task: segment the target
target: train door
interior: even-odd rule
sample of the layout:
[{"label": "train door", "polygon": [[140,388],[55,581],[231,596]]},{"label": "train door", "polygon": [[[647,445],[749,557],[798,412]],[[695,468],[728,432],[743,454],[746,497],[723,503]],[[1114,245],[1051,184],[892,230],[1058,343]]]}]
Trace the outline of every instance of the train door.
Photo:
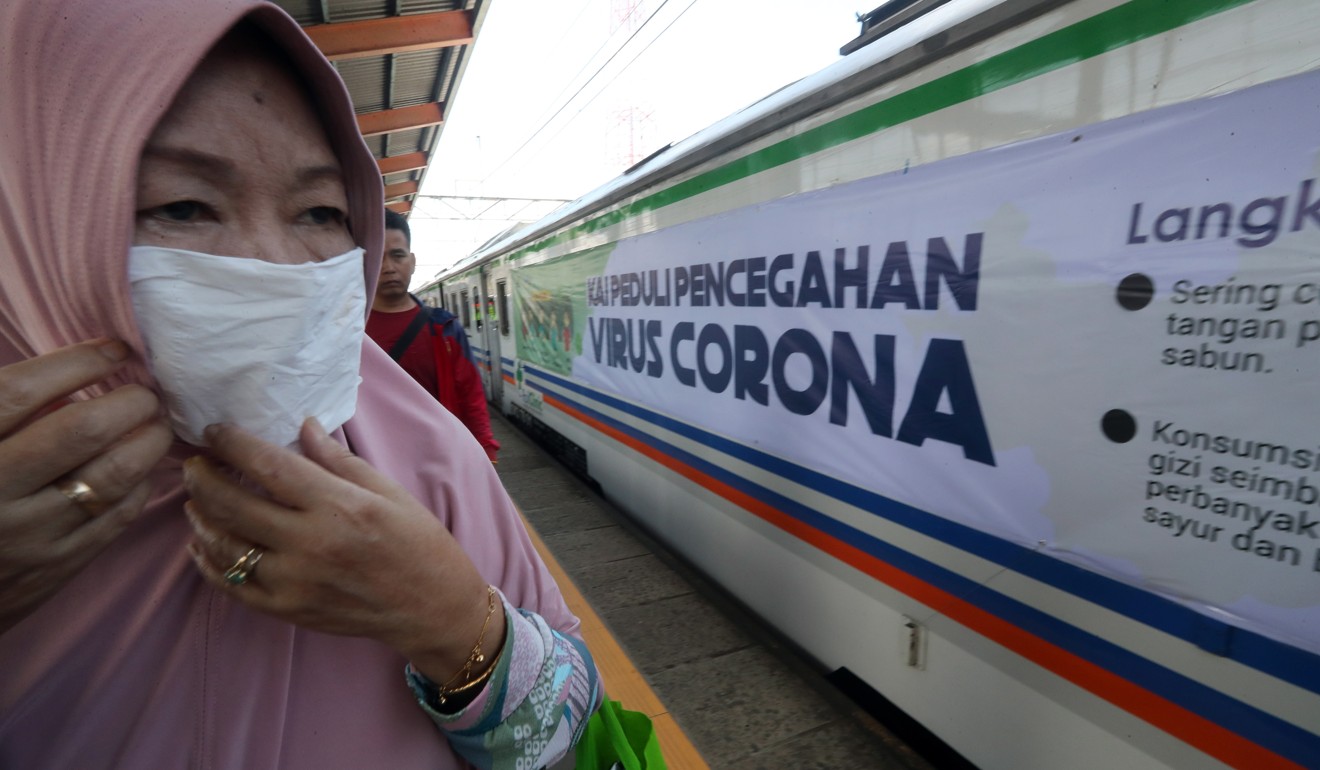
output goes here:
[{"label": "train door", "polygon": [[492,339],[491,326],[486,308],[486,293],[485,289],[486,279],[483,270],[471,275],[471,305],[475,328],[473,335],[474,352],[484,391],[488,401],[492,396],[491,370],[492,352]]},{"label": "train door", "polygon": [[486,362],[488,351],[486,336],[486,325],[484,321],[482,294],[479,276],[470,274],[463,279],[469,290],[464,292],[464,323],[468,334],[474,361],[482,381],[484,393],[489,397],[489,388]]},{"label": "train door", "polygon": [[507,350],[512,354],[515,350],[511,334],[511,327],[512,317],[510,309],[509,286],[509,274],[506,268],[503,275],[496,276],[496,301],[495,305],[496,317],[495,326],[498,333],[500,355],[498,359],[494,378],[497,396],[496,402],[503,411],[503,387],[504,383],[503,352]]},{"label": "train door", "polygon": [[490,289],[493,277],[484,269],[480,275],[481,287],[485,305],[485,336],[487,351],[487,366],[483,374],[487,388],[488,399],[499,407],[501,403],[502,385],[502,363],[501,352],[503,347],[501,338],[504,332],[503,309]]}]

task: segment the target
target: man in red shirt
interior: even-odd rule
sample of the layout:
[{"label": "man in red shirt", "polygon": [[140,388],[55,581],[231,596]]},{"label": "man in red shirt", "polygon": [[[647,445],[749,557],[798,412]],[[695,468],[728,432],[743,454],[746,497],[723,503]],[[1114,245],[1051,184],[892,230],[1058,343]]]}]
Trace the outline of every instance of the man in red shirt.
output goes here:
[{"label": "man in red shirt", "polygon": [[443,309],[427,307],[407,291],[417,262],[410,248],[410,227],[402,215],[387,209],[385,252],[372,309],[366,327],[367,334],[445,407],[462,421],[485,450],[492,462],[497,462],[498,443],[492,435],[484,390],[469,348],[466,332],[453,314]]}]

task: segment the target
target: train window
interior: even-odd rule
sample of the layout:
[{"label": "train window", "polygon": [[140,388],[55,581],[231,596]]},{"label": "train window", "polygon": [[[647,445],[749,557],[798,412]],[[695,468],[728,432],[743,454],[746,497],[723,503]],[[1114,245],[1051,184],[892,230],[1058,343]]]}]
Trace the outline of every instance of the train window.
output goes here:
[{"label": "train window", "polygon": [[510,332],[510,328],[507,287],[507,280],[497,281],[497,305],[496,309],[499,320],[499,332],[501,336],[508,336]]},{"label": "train window", "polygon": [[470,328],[471,321],[470,306],[468,303],[468,291],[461,291],[462,324],[466,328]]}]

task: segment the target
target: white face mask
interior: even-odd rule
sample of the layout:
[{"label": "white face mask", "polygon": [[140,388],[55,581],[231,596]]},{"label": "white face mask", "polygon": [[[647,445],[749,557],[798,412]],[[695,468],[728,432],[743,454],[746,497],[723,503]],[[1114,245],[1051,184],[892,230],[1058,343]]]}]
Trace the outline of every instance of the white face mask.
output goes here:
[{"label": "white face mask", "polygon": [[230,422],[281,447],[294,444],[304,419],[315,416],[328,432],[344,424],[355,412],[366,305],[361,247],[319,263],[288,265],[247,258],[218,256],[167,248],[135,246],[130,249],[128,270],[134,310],[149,353],[149,367],[163,389],[174,432],[186,442],[205,447],[202,431],[208,424]]}]

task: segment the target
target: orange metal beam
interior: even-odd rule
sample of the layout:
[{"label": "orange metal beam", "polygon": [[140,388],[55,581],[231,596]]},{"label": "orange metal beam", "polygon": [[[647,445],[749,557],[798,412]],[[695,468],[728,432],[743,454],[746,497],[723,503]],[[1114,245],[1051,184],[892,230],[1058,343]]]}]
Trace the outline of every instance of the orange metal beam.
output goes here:
[{"label": "orange metal beam", "polygon": [[396,201],[386,202],[385,207],[401,214],[408,214],[412,207],[412,202],[407,200],[400,200]]},{"label": "orange metal beam", "polygon": [[307,26],[303,29],[328,59],[335,60],[348,59],[469,44],[473,41],[471,12],[462,10],[456,10]]},{"label": "orange metal beam", "polygon": [[423,152],[413,152],[401,155],[378,159],[378,165],[382,175],[411,171],[425,168],[427,164],[427,155]]},{"label": "orange metal beam", "polygon": [[361,114],[356,117],[362,136],[367,137],[443,123],[442,104],[436,103],[425,104]]},{"label": "orange metal beam", "polygon": [[406,181],[384,186],[384,196],[387,200],[415,194],[419,191],[418,181]]}]

